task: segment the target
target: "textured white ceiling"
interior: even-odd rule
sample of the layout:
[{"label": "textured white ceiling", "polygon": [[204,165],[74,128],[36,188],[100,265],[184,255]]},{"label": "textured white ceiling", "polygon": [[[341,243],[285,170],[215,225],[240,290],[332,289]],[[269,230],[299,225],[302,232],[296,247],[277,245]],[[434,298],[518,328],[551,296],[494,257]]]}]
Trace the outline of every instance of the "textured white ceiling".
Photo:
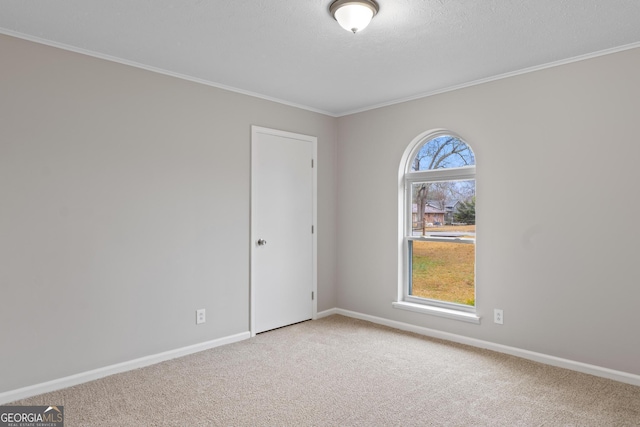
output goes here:
[{"label": "textured white ceiling", "polygon": [[381,10],[366,30],[354,35],[344,30],[328,15],[329,0],[1,0],[0,5],[0,32],[137,64],[335,115],[361,110],[541,65],[628,45],[640,45],[640,0],[378,0]]}]

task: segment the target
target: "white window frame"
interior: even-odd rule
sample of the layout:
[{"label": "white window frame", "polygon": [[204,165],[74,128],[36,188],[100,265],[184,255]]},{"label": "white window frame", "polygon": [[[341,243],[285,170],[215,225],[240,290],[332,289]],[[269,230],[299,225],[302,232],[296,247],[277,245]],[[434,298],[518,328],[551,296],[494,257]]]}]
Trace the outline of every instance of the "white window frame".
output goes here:
[{"label": "white window frame", "polygon": [[[453,244],[475,244],[475,239],[445,238],[441,237],[413,236],[412,223],[412,187],[413,183],[472,180],[476,180],[476,165],[461,167],[419,171],[412,171],[413,160],[424,144],[433,139],[442,136],[452,136],[460,139],[471,148],[464,139],[452,132],[445,130],[437,130],[423,133],[414,140],[406,152],[401,163],[400,190],[401,215],[400,248],[398,299],[392,304],[395,308],[433,315],[478,324],[480,323],[480,317],[476,315],[477,303],[473,306],[418,297],[409,294],[409,284],[412,273],[411,257],[409,255],[409,241],[426,241],[449,242]],[[474,293],[477,293],[475,275],[474,271]]]}]

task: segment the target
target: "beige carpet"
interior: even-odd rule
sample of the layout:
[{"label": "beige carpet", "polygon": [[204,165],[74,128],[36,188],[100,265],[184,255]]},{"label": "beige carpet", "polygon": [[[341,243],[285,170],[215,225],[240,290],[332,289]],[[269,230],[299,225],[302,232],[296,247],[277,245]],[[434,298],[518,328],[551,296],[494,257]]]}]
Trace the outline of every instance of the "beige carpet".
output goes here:
[{"label": "beige carpet", "polygon": [[332,316],[316,321],[310,321],[262,334],[252,339],[20,401],[24,405],[64,405],[66,426],[435,426],[640,426],[640,387],[548,366],[510,356],[428,338],[340,316]]}]

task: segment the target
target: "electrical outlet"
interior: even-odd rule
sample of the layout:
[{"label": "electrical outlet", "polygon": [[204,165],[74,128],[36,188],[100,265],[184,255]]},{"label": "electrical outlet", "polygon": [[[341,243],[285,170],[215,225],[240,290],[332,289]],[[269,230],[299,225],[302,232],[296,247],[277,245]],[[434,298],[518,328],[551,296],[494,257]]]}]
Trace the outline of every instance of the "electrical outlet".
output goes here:
[{"label": "electrical outlet", "polygon": [[503,310],[501,309],[494,309],[494,323],[499,324],[503,324]]},{"label": "electrical outlet", "polygon": [[206,314],[205,309],[198,309],[196,312],[196,324],[201,324],[206,322]]}]

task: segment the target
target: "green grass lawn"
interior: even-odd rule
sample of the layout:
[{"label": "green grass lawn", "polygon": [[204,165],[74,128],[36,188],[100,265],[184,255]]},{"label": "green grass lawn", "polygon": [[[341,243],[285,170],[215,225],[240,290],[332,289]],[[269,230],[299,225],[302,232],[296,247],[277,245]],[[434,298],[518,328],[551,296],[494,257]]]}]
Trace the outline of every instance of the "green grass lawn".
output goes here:
[{"label": "green grass lawn", "polygon": [[462,244],[413,241],[413,272],[412,283],[414,296],[468,305],[475,306],[475,244]]}]

